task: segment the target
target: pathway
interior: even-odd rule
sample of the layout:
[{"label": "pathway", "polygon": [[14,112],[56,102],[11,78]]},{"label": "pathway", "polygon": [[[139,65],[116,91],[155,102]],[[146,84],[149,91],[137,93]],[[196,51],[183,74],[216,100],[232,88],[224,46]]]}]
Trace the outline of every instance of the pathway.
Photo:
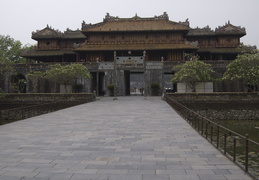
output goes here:
[{"label": "pathway", "polygon": [[224,156],[202,137],[165,102],[158,97],[148,97],[147,101],[140,96],[118,97],[118,101],[113,101],[111,97],[102,98],[98,101],[81,105],[9,124],[0,126],[0,180],[103,180],[247,180],[251,179],[243,171]]}]

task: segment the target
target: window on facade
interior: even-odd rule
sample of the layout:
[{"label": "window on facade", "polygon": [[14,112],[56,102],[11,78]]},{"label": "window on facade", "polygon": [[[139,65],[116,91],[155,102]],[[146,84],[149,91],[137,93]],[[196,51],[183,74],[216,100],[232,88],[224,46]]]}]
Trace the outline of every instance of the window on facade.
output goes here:
[{"label": "window on facade", "polygon": [[50,45],[50,42],[48,41],[47,40],[46,45]]},{"label": "window on facade", "polygon": [[231,39],[229,37],[227,40],[228,43],[231,43]]}]

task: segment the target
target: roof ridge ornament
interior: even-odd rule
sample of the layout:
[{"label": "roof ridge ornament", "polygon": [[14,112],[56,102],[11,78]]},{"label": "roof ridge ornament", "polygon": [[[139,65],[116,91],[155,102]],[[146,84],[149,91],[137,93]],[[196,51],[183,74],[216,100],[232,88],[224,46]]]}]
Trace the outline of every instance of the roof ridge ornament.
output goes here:
[{"label": "roof ridge ornament", "polygon": [[85,23],[84,19],[81,26],[82,31],[84,29],[86,29],[92,27],[92,24],[90,22],[89,24]]},{"label": "roof ridge ornament", "polygon": [[164,12],[162,15],[158,16],[154,16],[155,19],[159,20],[164,19],[168,20],[169,18],[168,14],[166,13],[168,12]]},{"label": "roof ridge ornament", "polygon": [[116,16],[112,16],[108,13],[106,13],[106,15],[104,19],[103,18],[104,23],[106,21],[113,21],[121,19],[117,16],[115,17]]},{"label": "roof ridge ornament", "polygon": [[187,27],[191,26],[190,25],[188,17],[184,22],[179,21],[179,24],[183,25]]},{"label": "roof ridge ornament", "polygon": [[137,20],[135,19],[139,19],[142,18],[138,16],[136,12],[135,15],[132,19]]}]

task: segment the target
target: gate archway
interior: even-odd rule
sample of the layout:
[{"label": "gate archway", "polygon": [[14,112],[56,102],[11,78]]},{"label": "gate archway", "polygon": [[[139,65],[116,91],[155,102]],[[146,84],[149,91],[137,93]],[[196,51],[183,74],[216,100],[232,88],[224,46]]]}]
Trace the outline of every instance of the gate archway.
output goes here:
[{"label": "gate archway", "polygon": [[13,75],[11,78],[10,85],[11,86],[10,89],[11,92],[20,93],[26,93],[27,82],[26,77],[22,74],[18,73],[17,75]]}]

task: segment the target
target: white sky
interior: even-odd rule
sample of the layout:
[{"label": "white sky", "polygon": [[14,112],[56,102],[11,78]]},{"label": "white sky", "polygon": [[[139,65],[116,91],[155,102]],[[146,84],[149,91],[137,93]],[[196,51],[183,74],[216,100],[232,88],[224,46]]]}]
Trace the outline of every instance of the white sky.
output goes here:
[{"label": "white sky", "polygon": [[161,15],[165,12],[167,12],[171,21],[184,21],[188,18],[192,28],[198,27],[202,28],[208,25],[213,29],[219,26],[223,26],[229,19],[232,25],[244,27],[246,28],[247,35],[240,40],[247,45],[256,45],[259,49],[259,0],[90,0],[5,0],[0,0],[0,35],[9,35],[16,40],[20,40],[24,44],[36,44],[36,41],[31,39],[31,32],[45,28],[48,25],[63,32],[68,28],[73,30],[77,29],[81,29],[81,24],[83,20],[87,23],[95,24],[96,23],[102,22],[107,12],[112,16],[118,16],[122,18],[128,18],[132,17],[136,14],[141,17],[153,17],[156,15]]}]

